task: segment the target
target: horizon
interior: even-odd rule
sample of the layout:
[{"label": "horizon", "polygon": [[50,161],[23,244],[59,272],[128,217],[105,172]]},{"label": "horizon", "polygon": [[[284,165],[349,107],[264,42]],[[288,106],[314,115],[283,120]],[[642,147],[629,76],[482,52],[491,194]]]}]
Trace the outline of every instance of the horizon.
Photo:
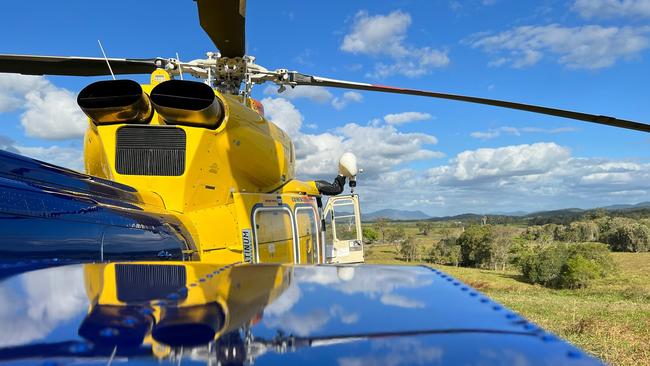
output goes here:
[{"label": "horizon", "polygon": [[[283,68],[325,77],[515,101],[646,122],[650,122],[648,102],[650,31],[650,8],[645,1],[569,0],[520,1],[490,0],[378,3],[368,0],[324,5],[292,1],[250,3],[247,15],[247,52],[268,69]],[[338,157],[347,150],[356,154],[365,172],[359,176],[357,190],[366,213],[388,208],[422,212],[434,218],[472,212],[535,212],[571,208],[592,208],[649,201],[647,184],[650,180],[650,136],[644,133],[516,111],[425,98],[312,87],[295,88],[278,95],[276,85],[258,85],[252,95],[264,104],[267,116],[291,136],[296,146],[299,179],[334,179]],[[15,1],[5,6],[5,21],[0,24],[4,36],[1,53],[102,57],[96,40],[100,39],[109,57],[175,57],[177,51],[183,61],[203,57],[212,44],[199,25],[194,1],[117,1],[107,4],[75,0],[61,4],[47,3],[36,6]],[[82,171],[82,135],[88,122],[75,103],[76,94],[87,84],[107,78],[35,77],[0,74],[0,148]],[[150,9],[173,9],[173,23],[173,31],[153,32]],[[148,81],[148,74],[132,77],[139,82]],[[115,23],[115,14],[120,14],[120,26]]]},{"label": "horizon", "polygon": [[[432,216],[418,209],[410,210],[403,210],[391,208],[384,208],[364,213],[362,212],[362,219],[364,215],[371,215],[375,216],[378,212],[389,210],[395,210],[400,212],[417,213],[425,214],[429,218],[439,218],[452,217],[464,215],[482,215],[505,216],[527,216],[539,213],[572,210],[590,211],[602,209],[611,210],[642,208],[650,208],[650,201],[645,201],[629,204],[617,204],[605,206],[591,207],[559,207],[547,209],[539,211],[525,211],[521,210],[509,211],[483,212],[476,212],[466,211],[448,215]],[[623,208],[616,208],[616,206],[627,206]],[[366,211],[362,208],[362,211]]]}]

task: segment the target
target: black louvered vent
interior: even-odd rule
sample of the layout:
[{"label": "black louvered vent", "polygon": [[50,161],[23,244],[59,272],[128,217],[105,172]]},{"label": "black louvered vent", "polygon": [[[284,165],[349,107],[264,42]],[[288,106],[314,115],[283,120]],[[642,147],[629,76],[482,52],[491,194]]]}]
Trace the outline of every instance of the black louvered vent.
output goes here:
[{"label": "black louvered vent", "polygon": [[116,169],[119,174],[129,175],[164,176],[179,176],[183,174],[185,169],[186,135],[185,131],[179,128],[140,126],[121,127],[117,132]]},{"label": "black louvered vent", "polygon": [[[118,300],[124,302],[134,302],[147,301],[164,298],[170,294],[179,292],[177,291],[186,285],[186,270],[184,266],[171,265],[117,264],[115,268],[116,273],[117,293]],[[181,295],[183,298],[187,295]]]}]

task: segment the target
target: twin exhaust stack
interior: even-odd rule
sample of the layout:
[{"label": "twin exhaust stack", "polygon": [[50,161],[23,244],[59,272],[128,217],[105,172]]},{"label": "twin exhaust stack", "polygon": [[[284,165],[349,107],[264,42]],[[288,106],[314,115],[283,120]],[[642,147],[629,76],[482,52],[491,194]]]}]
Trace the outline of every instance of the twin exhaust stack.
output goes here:
[{"label": "twin exhaust stack", "polygon": [[147,124],[152,120],[154,110],[158,113],[166,125],[182,125],[215,129],[220,126],[224,118],[224,109],[211,87],[205,84],[193,81],[173,80],[166,81],[154,87],[149,96],[144,92],[140,84],[131,80],[110,80],[96,82],[85,87],[79,94],[77,101],[83,112],[97,125],[120,124]]}]

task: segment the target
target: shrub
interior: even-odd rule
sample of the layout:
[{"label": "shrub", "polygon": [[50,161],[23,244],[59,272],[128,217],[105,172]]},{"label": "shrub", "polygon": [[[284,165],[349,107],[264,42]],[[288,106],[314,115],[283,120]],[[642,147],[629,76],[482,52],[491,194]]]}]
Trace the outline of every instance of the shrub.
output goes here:
[{"label": "shrub", "polygon": [[492,239],[492,226],[488,225],[471,225],[461,234],[457,241],[457,242],[461,249],[461,264],[464,266],[477,267],[486,266],[489,261],[490,255],[490,243]]},{"label": "shrub", "polygon": [[578,221],[570,224],[569,229],[570,235],[572,240],[568,241],[583,242],[594,242],[598,240],[599,236],[599,227],[597,223],[590,221]]},{"label": "shrub", "polygon": [[394,243],[402,241],[407,239],[405,231],[403,227],[401,226],[397,226],[396,228],[392,229],[385,230],[385,236],[387,241]]},{"label": "shrub", "polygon": [[461,265],[466,266],[496,269],[504,269],[509,262],[510,252],[510,248],[517,233],[517,230],[510,227],[485,225],[472,225],[465,230],[456,241],[460,247],[461,253]]},{"label": "shrub", "polygon": [[497,226],[492,229],[492,233],[490,243],[490,249],[488,263],[489,267],[495,270],[499,269],[504,270],[509,261],[511,253],[510,250],[513,244],[514,239],[517,233],[517,230],[506,226]]},{"label": "shrub", "polygon": [[531,283],[538,284],[548,287],[555,287],[563,265],[566,262],[567,256],[566,244],[555,244],[548,246],[539,246],[534,252],[523,259],[521,265],[521,270],[522,274],[527,281]]},{"label": "shrub", "polygon": [[419,259],[419,252],[418,247],[415,241],[412,237],[408,237],[400,244],[399,251],[400,255],[408,262],[414,261]]},{"label": "shrub", "polygon": [[573,288],[586,287],[592,280],[604,277],[613,271],[615,267],[607,246],[600,243],[557,243],[552,245],[538,246],[520,261],[522,275],[528,282],[554,288]]},{"label": "shrub", "polygon": [[456,245],[456,239],[452,238],[446,238],[448,239],[443,239],[433,244],[429,251],[427,260],[431,263],[437,264],[441,264],[458,266],[460,262],[461,253],[461,249],[459,245]]},{"label": "shrub", "polygon": [[369,227],[363,227],[362,229],[362,233],[363,239],[365,244],[371,244],[377,241],[379,237],[379,233],[375,230]]},{"label": "shrub", "polygon": [[432,223],[428,222],[418,222],[417,221],[416,226],[421,234],[425,236],[427,236],[429,233],[434,227],[434,226]]},{"label": "shrub", "polygon": [[611,249],[615,251],[640,252],[650,250],[650,228],[647,226],[640,223],[620,220],[612,220],[607,231],[602,236],[601,240],[609,244]]},{"label": "shrub", "polygon": [[542,243],[552,243],[555,239],[555,227],[558,225],[552,224],[548,224],[543,226],[532,226],[528,227],[524,233],[522,234],[522,238],[527,240],[534,241]]},{"label": "shrub", "polygon": [[615,270],[615,263],[606,244],[591,242],[581,243],[568,246],[568,258],[581,257],[596,264],[599,270],[599,277],[604,277],[611,273]]},{"label": "shrub", "polygon": [[533,241],[527,239],[526,235],[521,235],[523,236],[513,238],[511,246],[509,248],[509,255],[508,260],[509,264],[517,268],[521,268],[524,262],[528,257],[534,253],[535,247],[539,245],[539,244]]},{"label": "shrub", "polygon": [[565,288],[575,288],[586,287],[590,281],[600,277],[601,270],[596,263],[581,256],[581,254],[573,257],[569,257],[563,266],[559,277],[558,278],[558,287]]},{"label": "shrub", "polygon": [[388,224],[389,220],[385,218],[378,218],[373,225],[374,230],[375,230],[380,234],[382,242],[386,241],[386,231],[388,227]]}]

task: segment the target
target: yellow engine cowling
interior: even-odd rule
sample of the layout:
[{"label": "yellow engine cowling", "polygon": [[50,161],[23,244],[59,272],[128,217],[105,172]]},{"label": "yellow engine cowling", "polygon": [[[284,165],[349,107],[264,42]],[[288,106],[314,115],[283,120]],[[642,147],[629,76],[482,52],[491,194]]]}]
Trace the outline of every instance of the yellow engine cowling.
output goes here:
[{"label": "yellow engine cowling", "polygon": [[[222,95],[214,91],[216,102],[223,106],[223,122],[215,129],[180,124],[174,121],[172,127],[182,129],[186,137],[186,161],[183,173],[177,176],[120,174],[116,168],[117,130],[131,127],[136,123],[98,124],[92,121],[85,139],[85,157],[87,173],[131,185],[139,190],[152,191],[161,196],[168,210],[183,212],[198,208],[208,200],[211,206],[225,201],[231,192],[271,192],[295,177],[292,142],[281,129],[243,104],[241,98]],[[158,112],[154,112],[150,122],[144,126],[154,129],[172,126]],[[144,93],[151,93],[152,85],[143,85]],[[141,147],[147,149],[146,140]],[[190,116],[195,111],[187,111]]]},{"label": "yellow engine cowling", "polygon": [[[249,107],[243,98],[222,94],[198,82],[170,80],[167,74],[160,70],[152,75],[152,84],[141,86],[142,98],[129,98],[121,105],[113,105],[110,113],[124,117],[113,123],[106,123],[107,113],[99,113],[88,108],[83,109],[90,116],[90,126],[85,137],[85,167],[88,174],[124,183],[137,189],[145,203],[177,214],[201,246],[203,237],[210,237],[213,243],[205,244],[213,247],[231,245],[225,242],[242,236],[225,225],[219,225],[219,220],[236,221],[236,214],[232,212],[233,192],[267,193],[275,191],[295,177],[294,145],[284,131]],[[117,83],[125,83],[121,81],[103,81],[101,85],[91,84],[95,92],[119,99]],[[202,101],[184,110],[182,100],[191,97],[191,93],[198,93]],[[148,105],[154,105],[150,118],[143,118]],[[206,219],[209,215],[215,225],[205,225]],[[132,94],[137,94],[130,83],[127,89]],[[105,118],[97,123],[98,115]],[[146,110],[137,111],[138,106]]]}]

